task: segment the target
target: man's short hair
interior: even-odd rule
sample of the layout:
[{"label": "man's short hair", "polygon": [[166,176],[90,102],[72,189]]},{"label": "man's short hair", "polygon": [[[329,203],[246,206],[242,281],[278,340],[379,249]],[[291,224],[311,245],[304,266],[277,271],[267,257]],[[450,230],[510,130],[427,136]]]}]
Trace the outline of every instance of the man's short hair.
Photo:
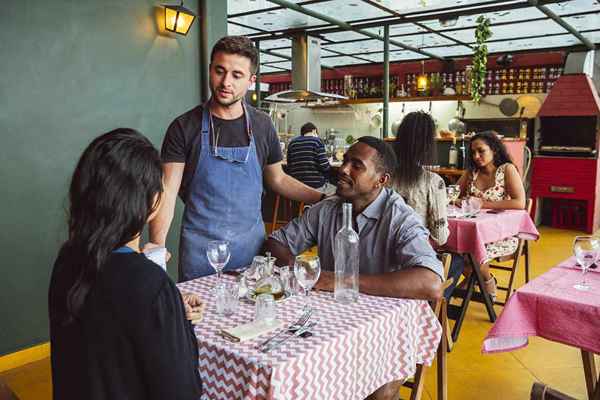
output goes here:
[{"label": "man's short hair", "polygon": [[300,132],[303,137],[305,134],[317,129],[317,128],[313,123],[309,122],[306,122],[301,128]]},{"label": "man's short hair", "polygon": [[251,63],[251,73],[255,74],[257,70],[258,58],[258,51],[251,40],[244,36],[225,36],[217,41],[213,47],[211,53],[211,64],[214,58],[214,57],[217,52],[223,52],[229,54],[233,54],[248,58]]},{"label": "man's short hair", "polygon": [[363,143],[371,147],[376,150],[377,154],[375,161],[377,171],[381,173],[386,173],[393,177],[393,174],[396,167],[397,160],[394,152],[391,146],[382,140],[371,136],[363,136],[358,139],[357,142]]}]

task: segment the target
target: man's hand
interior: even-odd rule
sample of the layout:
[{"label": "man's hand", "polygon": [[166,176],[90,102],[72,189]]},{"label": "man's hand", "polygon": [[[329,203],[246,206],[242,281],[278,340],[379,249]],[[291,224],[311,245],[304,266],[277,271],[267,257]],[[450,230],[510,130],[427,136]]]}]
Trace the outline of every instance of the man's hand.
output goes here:
[{"label": "man's hand", "polygon": [[192,324],[197,324],[202,320],[205,307],[198,295],[191,293],[182,293],[182,297],[186,313],[186,318],[192,322]]},{"label": "man's hand", "polygon": [[321,271],[320,277],[316,284],[315,285],[315,289],[319,290],[328,291],[333,291],[334,289],[335,276],[334,272],[328,271]]}]

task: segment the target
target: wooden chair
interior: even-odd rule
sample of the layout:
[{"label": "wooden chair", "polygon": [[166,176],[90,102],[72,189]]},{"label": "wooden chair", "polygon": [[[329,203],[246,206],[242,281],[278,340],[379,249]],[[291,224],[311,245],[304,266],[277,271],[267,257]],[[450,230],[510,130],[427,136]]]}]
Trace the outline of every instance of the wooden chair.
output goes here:
[{"label": "wooden chair", "polygon": [[13,391],[1,380],[0,381],[0,400],[19,400],[19,399]]},{"label": "wooden chair", "polygon": [[[517,273],[521,256],[525,256],[525,282],[529,282],[529,254],[528,241],[524,239],[519,239],[518,246],[514,253],[510,255],[497,258],[493,262],[512,262],[510,266],[496,264],[490,263],[489,267],[490,269],[507,271],[511,272],[510,273],[507,286],[497,286],[497,290],[505,292],[506,294],[503,301],[497,301],[493,304],[501,305],[505,305],[509,298],[516,289],[514,285],[515,278]],[[526,205],[527,214],[530,214],[532,206],[532,200],[528,198]]]},{"label": "wooden chair", "polygon": [[537,382],[532,385],[530,396],[530,400],[576,400],[576,399],[567,395],[556,390],[551,388],[545,384]]},{"label": "wooden chair", "polygon": [[[434,311],[442,327],[442,336],[437,351],[437,400],[447,400],[447,355],[448,349],[452,344],[447,315],[447,300],[443,297],[431,304]],[[422,364],[417,364],[417,369],[412,381],[407,381],[402,385],[411,389],[410,400],[420,400],[424,389],[425,376],[426,366]],[[451,254],[445,253],[441,255],[444,271],[444,277],[446,278],[451,264]],[[446,279],[442,288],[444,289],[452,284],[452,279]]]},{"label": "wooden chair", "polygon": [[[277,228],[278,225],[282,225],[288,223],[294,217],[290,217],[290,220],[278,220],[279,208],[282,201],[280,194],[276,194],[275,201],[273,209],[273,214],[269,232],[270,233],[274,232]],[[294,204],[298,204],[298,212],[297,216],[302,215],[304,208],[304,202],[296,202],[286,198],[283,198],[283,205],[287,212],[289,216],[293,215]]]}]

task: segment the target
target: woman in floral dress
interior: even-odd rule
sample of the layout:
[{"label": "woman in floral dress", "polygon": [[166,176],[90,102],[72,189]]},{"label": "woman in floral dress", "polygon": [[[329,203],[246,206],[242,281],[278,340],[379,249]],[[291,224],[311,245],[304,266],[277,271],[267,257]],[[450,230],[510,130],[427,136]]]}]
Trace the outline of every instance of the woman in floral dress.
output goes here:
[{"label": "woman in floral dress", "polygon": [[[512,162],[504,145],[494,131],[485,131],[471,137],[467,170],[458,181],[461,191],[461,198],[476,197],[481,200],[481,207],[487,209],[524,209],[526,203],[524,186],[517,168]],[[500,256],[510,255],[517,249],[518,240],[515,236],[495,242],[486,244],[486,257],[488,261]],[[484,280],[485,289],[495,301],[496,294],[496,282],[489,270],[489,263],[487,262],[479,267]]]}]

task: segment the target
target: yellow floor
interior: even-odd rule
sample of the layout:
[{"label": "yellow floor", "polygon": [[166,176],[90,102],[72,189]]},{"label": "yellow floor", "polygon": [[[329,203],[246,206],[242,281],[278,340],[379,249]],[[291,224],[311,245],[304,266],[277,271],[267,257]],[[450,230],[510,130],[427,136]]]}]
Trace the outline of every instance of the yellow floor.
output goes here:
[{"label": "yellow floor", "polygon": [[[514,352],[485,355],[480,354],[482,340],[491,326],[483,305],[472,302],[458,341],[448,358],[449,398],[463,400],[478,399],[495,400],[528,399],[531,386],[535,381],[542,381],[559,390],[579,399],[584,399],[586,395],[583,372],[579,350],[541,339],[533,338],[528,347]],[[0,378],[8,384],[22,400],[40,400],[51,399],[50,362],[46,359],[16,369],[1,373]],[[531,243],[531,255],[532,277],[537,276],[570,255],[573,237],[582,233],[576,232],[540,227],[541,239],[536,243]],[[427,373],[425,399],[435,399],[435,381],[434,368],[430,368]],[[522,269],[517,281],[519,287],[524,281]],[[502,309],[497,306],[497,313]]]}]

